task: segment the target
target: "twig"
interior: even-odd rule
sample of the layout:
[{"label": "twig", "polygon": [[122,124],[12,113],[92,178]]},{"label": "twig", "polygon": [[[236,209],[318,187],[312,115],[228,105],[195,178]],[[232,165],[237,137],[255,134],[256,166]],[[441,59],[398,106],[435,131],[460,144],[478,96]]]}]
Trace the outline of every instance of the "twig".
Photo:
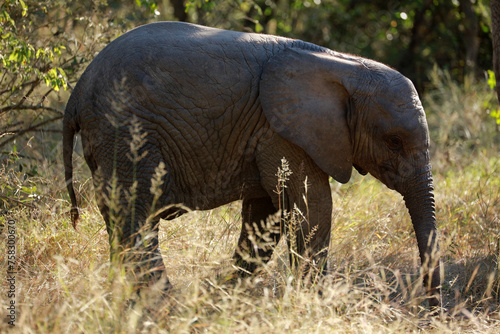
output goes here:
[{"label": "twig", "polygon": [[21,106],[28,98],[33,92],[40,82],[40,80],[35,80],[28,91],[23,96],[19,101],[18,103],[10,106],[5,107],[1,109],[0,110],[0,115],[11,110],[15,110],[20,108],[18,107]]},{"label": "twig", "polygon": [[24,134],[31,131],[38,130],[38,128],[42,126],[53,122],[59,120],[63,118],[63,115],[60,115],[53,118],[39,123],[26,129],[21,130],[17,132],[13,132],[16,134],[11,137],[7,139],[0,143],[0,148]]},{"label": "twig", "polygon": [[2,129],[0,131],[7,132],[12,131],[9,129],[14,129],[18,127],[18,126],[23,124],[24,123],[20,121],[9,125],[7,125]]},{"label": "twig", "polygon": [[[31,81],[30,82],[26,82],[20,85],[19,84],[19,88],[21,88],[21,89],[36,82],[39,79]],[[10,89],[6,89],[2,91],[0,91],[0,95],[7,93],[12,91],[12,88],[8,88]],[[4,73],[6,73],[5,71]]]},{"label": "twig", "polygon": [[0,114],[13,110],[45,110],[57,113],[61,115],[65,114],[62,111],[55,108],[38,105],[39,106],[33,105],[11,105],[13,106],[9,106],[2,108],[0,108]]},{"label": "twig", "polygon": [[14,202],[18,204],[26,206],[33,209],[36,209],[36,207],[30,204],[25,203],[16,199],[8,197],[1,195],[0,194],[0,198],[9,201]]}]

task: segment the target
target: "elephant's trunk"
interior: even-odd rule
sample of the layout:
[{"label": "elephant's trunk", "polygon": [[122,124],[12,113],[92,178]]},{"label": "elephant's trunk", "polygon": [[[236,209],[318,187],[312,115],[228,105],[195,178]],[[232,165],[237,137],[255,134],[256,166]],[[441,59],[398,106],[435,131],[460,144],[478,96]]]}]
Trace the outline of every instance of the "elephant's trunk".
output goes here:
[{"label": "elephant's trunk", "polygon": [[440,287],[441,283],[440,274],[440,263],[438,251],[439,251],[436,223],[434,194],[433,193],[433,180],[430,166],[418,174],[410,184],[406,192],[403,194],[405,202],[412,220],[417,240],[424,276],[424,285],[429,296],[429,305],[432,307],[440,306]]}]

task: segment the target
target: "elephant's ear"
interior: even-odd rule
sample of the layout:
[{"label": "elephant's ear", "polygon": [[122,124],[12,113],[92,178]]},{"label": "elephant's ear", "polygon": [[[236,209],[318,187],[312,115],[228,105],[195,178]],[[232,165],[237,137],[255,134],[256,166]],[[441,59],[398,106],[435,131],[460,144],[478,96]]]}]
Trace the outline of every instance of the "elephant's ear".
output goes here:
[{"label": "elephant's ear", "polygon": [[353,152],[350,133],[347,123],[347,114],[349,106],[349,94],[342,82],[352,75],[354,63],[348,60],[338,58],[332,55],[292,49],[287,49],[270,59],[263,72],[260,84],[260,99],[263,111],[273,130],[286,139],[304,149],[322,170],[341,183],[349,182],[353,164]]}]

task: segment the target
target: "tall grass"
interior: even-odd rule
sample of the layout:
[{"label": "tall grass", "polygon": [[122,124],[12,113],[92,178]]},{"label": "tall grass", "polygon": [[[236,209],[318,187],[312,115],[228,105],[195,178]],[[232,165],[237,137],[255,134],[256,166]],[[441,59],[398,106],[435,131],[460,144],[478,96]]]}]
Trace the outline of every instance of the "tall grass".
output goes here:
[{"label": "tall grass", "polygon": [[[314,286],[305,286],[291,276],[285,244],[281,242],[268,266],[253,277],[239,280],[230,279],[233,268],[231,259],[241,227],[240,203],[236,202],[210,211],[191,212],[173,221],[162,221],[160,230],[161,250],[174,291],[165,299],[153,295],[133,303],[133,291],[125,279],[110,280],[108,235],[95,203],[89,174],[80,155],[76,161],[77,188],[82,202],[80,229],[75,232],[70,223],[62,167],[54,158],[60,154],[60,147],[37,162],[28,163],[20,170],[23,160],[18,156],[36,148],[18,145],[20,153],[2,161],[2,195],[27,204],[4,200],[0,222],[15,219],[18,233],[16,299],[18,314],[14,328],[5,323],[8,301],[5,280],[0,295],[0,333],[9,328],[15,333],[127,333],[146,332],[156,333],[319,332],[419,332],[423,331],[497,333],[500,329],[499,225],[500,205],[500,158],[498,154],[498,134],[493,120],[487,115],[484,101],[493,101],[487,85],[469,84],[459,86],[436,69],[433,79],[437,88],[423,98],[431,131],[437,213],[444,270],[443,302],[446,309],[440,316],[430,316],[424,304],[417,246],[410,219],[401,196],[389,190],[374,178],[356,174],[347,185],[331,184],[333,197],[332,234],[329,255],[331,275]],[[0,234],[0,274],[6,273],[6,230]]]}]

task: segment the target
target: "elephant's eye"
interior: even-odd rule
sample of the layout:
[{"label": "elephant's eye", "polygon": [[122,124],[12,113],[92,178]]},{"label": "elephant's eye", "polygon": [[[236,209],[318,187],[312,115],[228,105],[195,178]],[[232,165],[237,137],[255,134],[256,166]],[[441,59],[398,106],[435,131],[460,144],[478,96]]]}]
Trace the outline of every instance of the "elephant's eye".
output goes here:
[{"label": "elephant's eye", "polygon": [[394,151],[398,151],[402,150],[403,146],[403,143],[400,137],[396,135],[391,135],[386,138],[387,145],[389,148],[390,149]]}]

